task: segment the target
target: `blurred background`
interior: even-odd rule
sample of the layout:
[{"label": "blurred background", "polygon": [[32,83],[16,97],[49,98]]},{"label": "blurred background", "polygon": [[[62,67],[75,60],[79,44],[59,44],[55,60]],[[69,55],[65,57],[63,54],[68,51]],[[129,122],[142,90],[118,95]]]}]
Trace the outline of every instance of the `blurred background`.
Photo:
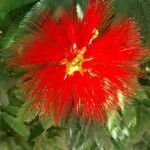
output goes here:
[{"label": "blurred background", "polygon": [[[42,11],[46,9],[53,11],[55,11],[57,6],[68,7],[72,2],[72,0],[0,0],[0,150],[74,150],[150,150],[150,58],[148,57],[143,62],[141,69],[145,74],[145,78],[138,79],[139,84],[143,87],[144,90],[137,90],[138,96],[134,98],[131,104],[127,104],[124,111],[120,113],[119,117],[110,116],[106,125],[101,125],[86,123],[81,120],[77,120],[72,117],[68,122],[56,127],[51,124],[50,118],[38,117],[35,110],[27,111],[30,106],[30,103],[24,103],[24,93],[18,86],[19,82],[19,78],[24,72],[6,68],[5,62],[10,53],[10,49],[13,43],[17,41],[18,35],[23,32],[22,27],[27,23],[29,19],[37,16]],[[114,15],[130,17],[140,26],[140,31],[142,35],[143,45],[149,49],[150,49],[150,0],[114,0]],[[78,0],[76,1],[82,8],[85,4],[86,0]]]}]

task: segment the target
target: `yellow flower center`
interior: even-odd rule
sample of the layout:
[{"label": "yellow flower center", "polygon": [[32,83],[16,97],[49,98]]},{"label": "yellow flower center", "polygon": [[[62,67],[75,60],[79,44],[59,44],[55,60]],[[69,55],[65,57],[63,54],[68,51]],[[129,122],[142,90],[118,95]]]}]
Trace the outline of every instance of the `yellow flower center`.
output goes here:
[{"label": "yellow flower center", "polygon": [[[85,61],[89,61],[93,59],[93,58],[86,59],[85,60],[84,55],[87,49],[87,47],[83,47],[83,48],[78,50],[76,44],[73,44],[73,50],[76,51],[76,55],[75,57],[72,61],[64,60],[61,62],[62,65],[66,65],[66,74],[64,80],[67,76],[71,76],[75,74],[74,73],[78,71],[78,73],[79,71],[81,75],[83,75],[85,71],[89,71],[90,74],[93,75],[90,70],[87,70],[83,69],[83,67],[82,66]],[[92,36],[88,44],[91,44],[93,41],[94,40],[98,37],[99,33],[97,29],[94,29],[92,33]]]},{"label": "yellow flower center", "polygon": [[82,65],[84,61],[85,61],[84,56],[83,56],[86,51],[86,47],[81,48],[83,49],[78,50],[75,57],[72,61],[64,60],[60,63],[63,65],[66,65],[66,74],[65,79],[67,76],[71,76],[77,71],[79,71],[81,74],[82,76],[84,72]]},{"label": "yellow flower center", "polygon": [[84,47],[80,50],[78,50],[78,51],[75,58],[71,61],[70,62],[66,62],[66,75],[69,76],[73,75],[76,71],[79,71],[81,74],[82,76],[84,73],[84,71],[82,65],[85,60],[83,54],[84,56],[84,54],[86,50],[86,48]]}]

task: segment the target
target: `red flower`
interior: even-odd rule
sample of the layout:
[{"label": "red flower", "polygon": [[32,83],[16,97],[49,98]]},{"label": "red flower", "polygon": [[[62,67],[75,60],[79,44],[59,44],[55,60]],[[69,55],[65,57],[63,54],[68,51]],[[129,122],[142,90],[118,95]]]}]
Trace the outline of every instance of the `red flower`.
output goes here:
[{"label": "red flower", "polygon": [[133,21],[129,19],[119,22],[114,20],[113,23],[108,12],[109,6],[103,2],[93,1],[89,1],[84,11],[83,16],[79,16],[74,11],[69,10],[65,12],[61,11],[57,17],[57,19],[53,17],[48,13],[44,13],[39,16],[37,20],[31,23],[36,29],[30,30],[30,35],[25,38],[22,38],[20,44],[22,45],[23,49],[12,58],[12,62],[19,68],[28,68],[28,72],[23,77],[23,87],[28,89],[28,94],[27,99],[35,98],[32,107],[38,106],[37,107],[40,113],[47,113],[53,116],[58,121],[63,117],[67,118],[73,108],[77,116],[95,121],[101,122],[106,120],[106,110],[113,110],[118,107],[120,107],[119,95],[122,94],[125,99],[127,99],[134,94],[134,88],[137,87],[136,79],[139,75],[139,70],[140,60],[144,53],[140,40],[140,36],[138,32],[138,29]]}]

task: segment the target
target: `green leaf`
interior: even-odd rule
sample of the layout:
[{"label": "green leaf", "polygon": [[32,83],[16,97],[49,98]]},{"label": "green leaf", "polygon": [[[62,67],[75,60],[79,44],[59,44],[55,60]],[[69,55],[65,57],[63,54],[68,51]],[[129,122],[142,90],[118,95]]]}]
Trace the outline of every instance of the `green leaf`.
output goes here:
[{"label": "green leaf", "polygon": [[138,99],[148,99],[148,96],[144,90],[142,90],[136,89],[136,94],[137,92]]},{"label": "green leaf", "polygon": [[0,150],[8,150],[8,146],[6,142],[0,142]]},{"label": "green leaf", "polygon": [[[10,48],[12,43],[14,42],[14,39],[15,33],[18,27],[18,25],[14,24],[16,25],[12,24],[9,28],[2,40],[1,42],[1,46],[4,50],[5,48],[5,57],[7,57],[9,53],[8,49],[7,52],[6,49]],[[8,54],[6,55],[6,51]]]},{"label": "green leaf", "polygon": [[4,149],[9,150],[11,149],[12,150],[22,150],[21,146],[19,144],[18,146],[14,138],[12,137],[8,137],[6,138],[1,141],[0,142],[0,150],[6,150]]},{"label": "green leaf", "polygon": [[[21,98],[21,92],[24,93],[20,90],[19,90],[14,86],[7,91],[7,92],[10,104],[11,105],[20,107],[23,103],[23,93]],[[20,96],[18,96],[19,94],[20,92]]]},{"label": "green leaf", "polygon": [[115,127],[112,131],[111,135],[113,136],[111,137],[117,141],[119,140],[123,140],[129,136],[129,132],[127,128],[125,128]]},{"label": "green leaf", "polygon": [[125,124],[128,128],[133,127],[135,127],[137,123],[137,116],[135,108],[133,105],[129,105],[131,106],[126,106],[125,110],[122,112],[123,118],[123,120]]},{"label": "green leaf", "polygon": [[75,150],[81,148],[83,144],[85,138],[83,132],[84,134],[83,130],[84,132],[84,126],[85,126],[83,122],[83,124],[79,122],[79,121],[72,117],[68,122],[67,127],[66,134],[67,142],[68,140],[67,144],[69,148],[69,149],[73,149]]},{"label": "green leaf", "polygon": [[42,125],[42,127],[46,130],[51,127],[51,117],[45,116],[41,116],[40,121]]},{"label": "green leaf", "polygon": [[138,132],[144,133],[145,132],[149,132],[150,124],[150,118],[149,120],[150,113],[150,109],[147,107],[140,105],[141,106],[137,106],[137,128]]},{"label": "green leaf", "polygon": [[32,99],[28,101],[23,104],[21,108],[18,112],[17,116],[17,120],[24,123],[25,122],[29,123],[31,121],[37,116],[37,112],[36,108],[30,109],[32,103],[34,99]]},{"label": "green leaf", "polygon": [[111,136],[106,127],[107,126],[101,125],[93,124],[91,130],[90,128],[90,132],[93,132],[93,138],[95,141],[98,148],[98,149],[102,150],[104,149],[108,150],[106,149],[111,149],[112,147],[112,145]]},{"label": "green leaf", "polygon": [[67,128],[67,139],[68,149],[79,150],[95,150],[99,149],[101,150],[106,149],[110,149],[112,145],[111,139],[110,135],[108,131],[105,127],[105,126],[89,122],[79,121],[74,118],[75,119],[71,118],[73,119],[70,119]]},{"label": "green leaf", "polygon": [[16,132],[20,135],[24,137],[28,137],[30,133],[29,129],[22,123],[17,120],[16,119],[16,118],[10,115],[5,112],[3,113],[2,114],[2,119]]},{"label": "green leaf", "polygon": [[11,11],[12,10],[20,7],[24,5],[26,5],[30,3],[32,3],[38,0],[12,0],[14,1],[10,0],[0,0],[0,11],[7,12]]},{"label": "green leaf", "polygon": [[9,102],[8,98],[7,91],[0,87],[0,106],[8,106]]},{"label": "green leaf", "polygon": [[[63,132],[60,136],[58,133],[59,136],[54,135],[55,136],[51,136],[49,139],[48,134],[49,134],[51,134],[52,131],[52,134],[53,134],[53,130],[56,130],[55,132],[57,132],[57,130],[56,128],[52,128],[49,132],[51,132],[49,133],[48,132],[48,131],[45,130],[40,136],[36,138],[34,148],[34,150],[66,150],[67,148],[65,144],[64,138],[65,139]],[[58,132],[60,132],[59,130],[58,128]]]},{"label": "green leaf", "polygon": [[143,36],[144,34],[143,39],[144,37],[143,41],[146,46],[150,46],[150,40],[149,42],[150,34],[150,25],[149,27],[150,21],[150,1],[148,0],[131,0],[133,1],[129,0],[115,0],[115,8],[118,14],[126,15],[126,13],[129,17],[133,17],[136,22],[138,23],[141,28],[141,32]]},{"label": "green leaf", "polygon": [[113,132],[111,131],[116,127],[120,127],[121,118],[120,117],[118,113],[117,112],[116,110],[116,114],[112,113],[109,113],[108,116],[107,127],[109,132]]},{"label": "green leaf", "polygon": [[2,110],[5,111],[10,114],[16,116],[17,112],[18,114],[19,108],[20,107],[10,105],[6,107],[3,107]]},{"label": "green leaf", "polygon": [[[26,14],[23,18],[19,23],[18,27],[15,31],[14,28],[15,30],[14,26],[16,25],[12,25],[13,30],[9,29],[9,30],[5,38],[7,39],[9,40],[7,40],[3,43],[1,44],[6,48],[10,48],[11,45],[20,38],[20,34],[22,38],[22,34],[26,33],[25,28],[24,28],[26,25],[29,26],[28,24],[29,20],[36,18],[42,11],[46,10],[47,7],[51,8],[51,9],[55,7],[56,3],[57,2],[45,0],[41,0],[39,1],[35,4],[32,7]],[[21,0],[20,0],[19,1],[23,3],[25,2]],[[36,0],[27,0],[30,1],[38,1]],[[12,34],[11,34],[14,30],[15,32]]]}]

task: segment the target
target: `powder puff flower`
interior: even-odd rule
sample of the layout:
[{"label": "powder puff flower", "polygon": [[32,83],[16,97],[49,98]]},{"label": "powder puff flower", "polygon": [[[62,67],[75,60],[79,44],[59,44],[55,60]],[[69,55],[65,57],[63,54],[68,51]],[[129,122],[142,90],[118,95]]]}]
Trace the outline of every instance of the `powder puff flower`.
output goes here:
[{"label": "powder puff flower", "polygon": [[21,78],[23,83],[22,86],[27,89],[27,99],[29,100],[33,99],[32,108],[36,107],[39,113],[52,115],[56,121],[59,122],[61,118],[67,118],[73,110],[78,117],[98,122],[104,122],[107,118],[106,114],[107,110],[112,111],[121,106],[120,95],[124,97],[127,101],[134,93],[134,88],[138,87],[136,79],[139,75],[139,67],[141,58],[144,56],[144,51],[141,44],[138,28],[131,18],[120,21],[111,18],[109,11],[111,3],[100,2],[99,0],[93,1],[89,0],[82,14],[78,15],[73,8],[66,10],[61,10],[55,17],[50,13],[42,13],[37,19],[29,22],[35,28],[27,30],[31,32],[29,35],[19,41],[19,43],[22,47],[22,50],[16,52],[11,59],[11,63],[22,69],[27,69],[25,75]]}]

